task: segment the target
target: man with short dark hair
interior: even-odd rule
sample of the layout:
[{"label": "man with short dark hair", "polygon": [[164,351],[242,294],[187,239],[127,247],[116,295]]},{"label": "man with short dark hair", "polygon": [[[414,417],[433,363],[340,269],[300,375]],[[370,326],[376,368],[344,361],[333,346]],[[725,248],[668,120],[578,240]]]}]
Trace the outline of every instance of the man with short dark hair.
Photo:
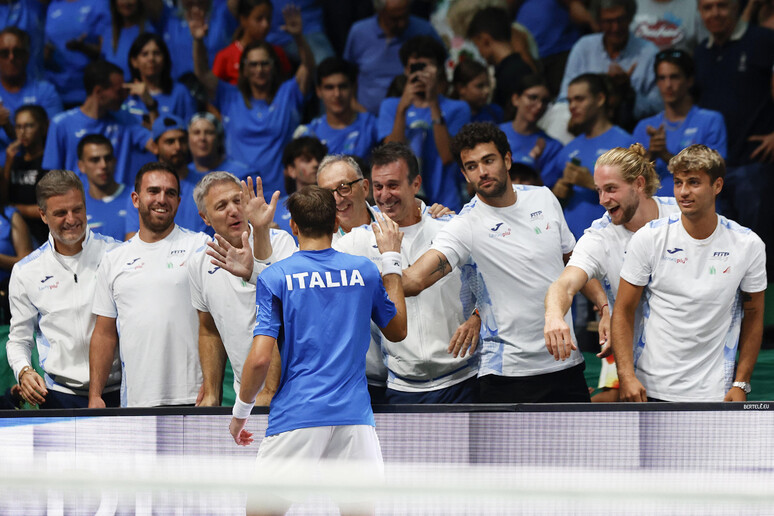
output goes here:
[{"label": "man with short dark hair", "polygon": [[376,242],[382,254],[382,275],[369,259],[337,252],[330,248],[332,234],[336,226],[336,204],[330,191],[314,186],[308,186],[291,195],[288,202],[293,230],[300,242],[300,251],[270,266],[259,275],[256,296],[257,312],[253,343],[244,367],[241,388],[234,407],[230,430],[236,444],[249,445],[254,439],[244,426],[269,368],[274,347],[279,344],[283,372],[278,390],[271,402],[268,427],[259,449],[259,463],[277,472],[294,467],[297,461],[342,460],[359,462],[377,477],[382,470],[382,458],[365,379],[365,359],[372,319],[388,339],[399,341],[406,337],[406,310],[400,278],[400,244],[402,236],[396,224],[386,217],[379,217]]},{"label": "man with short dark hair", "polygon": [[667,164],[672,157],[691,144],[700,143],[718,151],[724,159],[727,153],[726,127],[723,117],[719,112],[701,108],[695,105],[692,92],[694,85],[694,61],[687,52],[677,49],[668,49],[658,53],[655,60],[654,69],[658,89],[664,102],[665,110],[658,114],[640,121],[633,131],[634,140],[641,143],[648,151],[650,160],[654,160],[661,183],[660,194],[672,196],[674,186],[673,179],[667,168]]},{"label": "man with short dark hair", "polygon": [[114,178],[116,160],[110,140],[101,134],[89,134],[80,140],[77,149],[79,170],[85,176],[87,187],[85,196],[88,224],[89,228],[120,241],[124,239],[126,232],[127,204],[131,202],[130,189],[123,184],[116,182]]},{"label": "man with short dark hair", "polygon": [[461,180],[454,164],[454,158],[449,149],[452,136],[465,124],[470,121],[470,109],[467,102],[449,99],[442,94],[446,89],[446,79],[444,69],[446,50],[442,44],[430,36],[417,36],[406,42],[401,48],[400,55],[407,81],[402,94],[399,98],[387,98],[381,104],[378,123],[378,137],[385,142],[400,142],[408,144],[420,160],[423,185],[422,192],[430,203],[439,203],[457,212],[464,203]]},{"label": "man with short dark hair", "polygon": [[325,107],[325,114],[300,127],[296,132],[296,136],[313,136],[319,138],[327,147],[330,154],[340,154],[355,155],[366,160],[377,140],[377,118],[371,114],[356,111],[352,105],[355,98],[356,72],[353,66],[345,60],[335,57],[324,59],[316,69],[316,92]]},{"label": "man with short dark hair", "polygon": [[[589,401],[589,395],[583,372],[583,357],[576,348],[566,360],[560,361],[546,350],[542,324],[544,309],[542,301],[551,283],[559,277],[575,244],[575,239],[566,224],[558,201],[547,187],[512,185],[508,173],[511,165],[509,144],[504,133],[492,124],[474,123],[465,126],[454,139],[452,150],[466,179],[475,189],[477,196],[436,235],[429,250],[404,272],[403,285],[407,296],[417,295],[446,276],[456,267],[464,268],[463,277],[475,295],[481,320],[481,335],[479,377],[480,400],[489,403]],[[461,343],[456,350],[465,351],[474,342],[471,338]],[[571,326],[572,316],[568,313],[564,320]]]},{"label": "man with short dark hair", "polygon": [[[9,293],[12,318],[9,337],[6,345],[8,360],[20,386],[23,398],[31,404],[38,404],[42,408],[86,408],[90,385],[88,356],[89,342],[97,318],[91,314],[97,271],[105,252],[119,244],[111,238],[92,232],[88,227],[83,185],[72,171],[50,170],[36,186],[37,199],[41,217],[49,229],[49,241],[14,266],[10,280]],[[118,406],[121,370],[118,354],[106,354],[103,383],[106,406]],[[45,380],[31,367],[31,351],[36,340]]]},{"label": "man with short dark hair", "polygon": [[[186,263],[196,251],[209,240],[208,236],[181,228],[173,222],[180,202],[180,182],[174,169],[163,163],[153,162],[145,165],[137,172],[132,201],[140,216],[139,232],[130,240],[105,256],[99,271],[93,309],[97,317],[90,349],[90,374],[89,407],[105,407],[102,396],[110,360],[119,345],[123,364],[125,388],[122,393],[121,405],[135,407],[174,405],[194,405],[202,382],[197,343],[198,322],[196,313],[191,304]],[[117,321],[121,327],[120,342],[116,327]]]},{"label": "man with short dark hair", "polygon": [[[476,375],[478,366],[478,355],[456,358],[447,351],[458,328],[474,310],[474,300],[460,301],[461,275],[457,269],[437,287],[406,300],[409,318],[407,338],[400,342],[392,342],[385,338],[376,330],[372,332],[371,353],[382,354],[388,368],[386,398],[386,403],[473,403],[477,401]],[[404,234],[401,250],[402,262],[407,266],[415,261],[428,249],[438,233],[450,220],[449,216],[436,219],[429,214],[426,205],[415,198],[422,182],[416,157],[407,145],[400,143],[388,143],[375,149],[372,155],[372,178],[374,197],[379,210],[398,224]],[[369,224],[354,229],[336,242],[334,249],[369,258],[376,263],[380,263],[375,234]],[[480,318],[473,314],[468,337],[477,337]]]},{"label": "man with short dark hair", "polygon": [[111,140],[116,157],[116,180],[129,186],[134,182],[130,172],[139,168],[139,163],[148,161],[146,150],[151,150],[151,135],[133,116],[120,110],[127,93],[124,84],[123,71],[114,64],[103,61],[95,61],[86,66],[83,76],[87,97],[82,105],[61,113],[53,118],[49,127],[42,167],[46,169],[77,169],[77,145],[80,139],[87,134],[102,134]]},{"label": "man with short dark hair", "polygon": [[[670,160],[669,169],[674,174],[675,196],[681,213],[650,222],[632,237],[626,251],[612,324],[612,344],[617,363],[621,401],[745,401],[751,389],[750,380],[762,340],[766,278],[764,243],[755,233],[715,212],[715,201],[724,184],[725,164],[718,152],[695,143]],[[648,301],[642,335],[633,345],[633,328],[636,308],[643,294]]]},{"label": "man with short dark hair", "polygon": [[511,19],[505,9],[494,7],[487,7],[477,11],[470,23],[467,36],[476,46],[482,57],[495,68],[495,79],[496,83],[492,101],[504,109],[511,107],[511,98],[515,85],[519,83],[522,78],[535,72],[530,66],[514,48],[511,42]]},{"label": "man with short dark hair", "polygon": [[[302,136],[292,140],[285,146],[282,159],[286,181],[286,191],[293,193],[305,186],[317,184],[317,178],[318,166],[328,152],[327,146],[314,136]],[[274,215],[274,221],[280,229],[291,232],[289,224],[290,214],[286,206],[286,201],[289,196],[285,196],[278,201],[277,208]]]},{"label": "man with short dark hair", "polygon": [[[560,178],[552,189],[554,193],[564,204],[564,212],[567,223],[575,238],[579,238],[595,219],[602,215],[604,210],[598,205],[598,196],[592,173],[597,158],[614,147],[627,147],[634,142],[631,136],[621,128],[613,124],[607,115],[607,106],[610,95],[606,88],[603,76],[596,74],[584,74],[572,80],[567,90],[571,118],[569,124],[573,133],[580,134],[559,151],[554,160],[553,167],[558,168],[563,167]],[[560,173],[556,172],[554,178]]]}]

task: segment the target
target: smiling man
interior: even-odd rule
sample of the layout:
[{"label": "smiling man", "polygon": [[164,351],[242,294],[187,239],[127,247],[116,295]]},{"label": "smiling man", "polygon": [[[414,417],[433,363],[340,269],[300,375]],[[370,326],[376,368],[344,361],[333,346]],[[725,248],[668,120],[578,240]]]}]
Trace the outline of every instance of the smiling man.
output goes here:
[{"label": "smiling man", "polygon": [[356,161],[350,157],[342,155],[330,155],[325,157],[318,167],[317,176],[317,185],[333,192],[336,206],[338,229],[334,232],[333,243],[356,227],[369,224],[375,220],[366,201],[370,181],[364,177],[362,172]]},{"label": "smiling man", "polygon": [[[234,375],[234,391],[239,393],[242,368],[250,348],[255,321],[255,303],[256,287],[251,275],[240,278],[213,264],[205,252],[208,247],[202,247],[196,251],[188,264],[192,303],[198,314],[199,324],[199,352],[204,383],[203,396],[199,406],[218,406],[222,400],[222,386],[226,356],[230,362]],[[230,246],[237,249],[252,249],[260,271],[275,262],[288,257],[296,251],[296,246],[291,236],[283,230],[268,229],[280,192],[275,192],[272,204],[265,203],[260,181],[256,192],[252,191],[252,181],[241,185],[235,176],[227,172],[211,172],[201,179],[194,190],[194,197],[202,219],[215,230],[216,235],[227,241]],[[280,369],[279,351],[275,351],[266,385],[255,404],[267,406],[279,383]]]},{"label": "smiling man", "polygon": [[[606,214],[593,222],[577,242],[570,260],[559,278],[551,285],[546,296],[545,332],[546,346],[563,354],[568,354],[572,344],[571,334],[564,318],[572,303],[573,298],[592,278],[601,281],[607,299],[597,306],[605,317],[611,313],[617,296],[620,274],[628,242],[637,230],[652,220],[668,216],[678,211],[675,199],[666,197],[652,197],[659,187],[659,179],[652,164],[644,157],[645,151],[641,145],[635,144],[628,149],[618,147],[606,152],[596,162],[594,177],[600,205],[605,208]],[[607,360],[610,351],[609,342],[599,342],[604,346],[599,355],[603,360],[599,387],[608,393],[593,397],[592,401],[617,401],[618,378],[615,373],[615,363]],[[637,310],[635,339],[641,332],[641,305]]]},{"label": "smiling man", "polygon": [[[723,186],[725,163],[719,153],[697,143],[688,147],[670,160],[669,169],[674,174],[675,196],[681,213],[648,223],[630,239],[622,269],[612,326],[613,348],[616,356],[622,401],[744,401],[751,390],[750,380],[761,344],[766,280],[764,244],[756,234],[715,212],[715,201]],[[641,338],[634,340],[635,311],[644,292],[647,304]]]},{"label": "smiling man", "polygon": [[[105,255],[98,276],[93,311],[97,319],[91,342],[89,407],[103,407],[102,391],[116,346],[120,346],[123,365],[125,389],[122,393],[121,405],[136,407],[175,405],[193,405],[202,382],[197,343],[198,317],[191,304],[186,263],[196,250],[205,245],[209,236],[186,230],[176,225],[174,220],[180,201],[180,182],[174,169],[163,163],[154,162],[145,165],[137,173],[132,201],[139,213],[140,231],[127,242]],[[116,330],[116,320],[121,325],[120,341]]]},{"label": "smiling man", "polygon": [[[506,135],[495,126],[484,122],[465,125],[453,140],[452,150],[467,181],[475,188],[478,197],[472,201],[436,235],[429,250],[403,273],[404,290],[407,296],[417,295],[449,274],[454,268],[466,266],[463,276],[475,293],[482,323],[479,375],[480,401],[490,403],[551,402],[590,401],[583,373],[583,357],[577,349],[572,349],[569,358],[559,361],[546,350],[541,321],[544,313],[543,300],[551,283],[559,277],[575,244],[557,200],[548,188],[511,184],[508,172],[511,167],[511,156]],[[564,320],[569,327],[572,320],[568,312]],[[463,352],[471,342],[467,340],[462,347]]]},{"label": "smiling man", "polygon": [[[388,369],[386,399],[387,403],[474,403],[477,399],[476,375],[478,367],[478,354],[457,358],[446,351],[457,329],[473,311],[475,305],[469,300],[464,310],[460,299],[461,275],[458,269],[442,281],[438,286],[406,301],[409,317],[407,338],[400,342],[392,342],[382,336],[377,327],[372,327],[372,339],[368,357],[378,360],[384,357]],[[380,211],[397,223],[404,235],[401,247],[403,266],[407,267],[427,251],[438,232],[449,222],[450,216],[433,219],[424,203],[415,198],[422,182],[417,159],[407,144],[389,143],[375,149],[372,156],[372,179],[375,202]],[[351,254],[368,257],[381,269],[381,260],[372,227],[367,225],[356,228],[337,241],[335,249]],[[466,337],[477,335],[480,319],[475,314],[471,322],[474,327]]]},{"label": "smiling man", "polygon": [[[83,185],[72,171],[52,170],[47,173],[35,187],[41,217],[49,229],[48,241],[13,267],[10,282],[11,327],[6,348],[9,363],[17,379],[24,399],[43,408],[85,408],[88,401],[89,379],[87,353],[96,318],[90,314],[96,280],[96,273],[105,251],[119,244],[112,239],[88,230]],[[121,376],[119,357],[111,355],[107,360],[104,380],[105,404],[118,407]],[[43,378],[31,366],[31,349],[37,341]]]}]

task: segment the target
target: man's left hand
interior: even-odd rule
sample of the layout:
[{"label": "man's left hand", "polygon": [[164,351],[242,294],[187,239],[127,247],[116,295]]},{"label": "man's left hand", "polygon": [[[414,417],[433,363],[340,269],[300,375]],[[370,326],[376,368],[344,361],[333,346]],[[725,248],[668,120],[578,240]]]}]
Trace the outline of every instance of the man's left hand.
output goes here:
[{"label": "man's left hand", "polygon": [[236,443],[241,446],[247,446],[253,442],[252,433],[244,429],[247,419],[240,419],[232,417],[229,427],[230,432]]},{"label": "man's left hand", "polygon": [[774,132],[766,135],[754,135],[749,137],[747,141],[755,141],[760,142],[759,146],[752,152],[751,157],[754,160],[764,163],[770,163],[774,162]]},{"label": "man's left hand", "polygon": [[207,242],[208,249],[204,252],[212,258],[211,263],[221,268],[235,276],[243,279],[248,282],[251,277],[253,270],[253,255],[249,243],[249,237],[246,230],[242,235],[242,247],[238,248],[234,247],[224,238],[215,233],[215,242]]},{"label": "man's left hand", "polygon": [[428,212],[432,218],[436,219],[443,216],[448,215],[453,215],[456,213],[450,209],[439,203],[435,203],[427,208]]},{"label": "man's left hand", "polygon": [[724,399],[725,402],[742,402],[747,401],[747,394],[741,388],[737,387],[732,387],[727,393]]}]

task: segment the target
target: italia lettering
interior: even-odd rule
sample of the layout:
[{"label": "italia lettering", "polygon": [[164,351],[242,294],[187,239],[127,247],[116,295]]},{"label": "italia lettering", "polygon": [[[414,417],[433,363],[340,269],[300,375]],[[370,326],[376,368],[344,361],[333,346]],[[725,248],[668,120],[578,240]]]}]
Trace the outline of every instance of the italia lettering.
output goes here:
[{"label": "italia lettering", "polygon": [[353,270],[341,270],[337,272],[325,272],[324,277],[318,271],[308,272],[304,272],[285,275],[287,287],[288,290],[312,288],[325,288],[355,286],[365,286],[362,276],[359,270],[355,269]]}]

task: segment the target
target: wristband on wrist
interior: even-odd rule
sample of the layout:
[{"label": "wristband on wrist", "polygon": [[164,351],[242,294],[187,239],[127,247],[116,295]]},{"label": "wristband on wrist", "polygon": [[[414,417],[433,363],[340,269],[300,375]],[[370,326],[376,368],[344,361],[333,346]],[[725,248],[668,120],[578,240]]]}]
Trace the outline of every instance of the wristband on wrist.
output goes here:
[{"label": "wristband on wrist", "polygon": [[247,419],[250,415],[252,409],[254,405],[255,401],[248,403],[243,402],[237,394],[235,401],[232,411],[232,416],[238,419]]},{"label": "wristband on wrist", "polygon": [[396,252],[386,252],[381,254],[382,264],[382,275],[395,274],[402,276],[402,261],[400,253]]}]

